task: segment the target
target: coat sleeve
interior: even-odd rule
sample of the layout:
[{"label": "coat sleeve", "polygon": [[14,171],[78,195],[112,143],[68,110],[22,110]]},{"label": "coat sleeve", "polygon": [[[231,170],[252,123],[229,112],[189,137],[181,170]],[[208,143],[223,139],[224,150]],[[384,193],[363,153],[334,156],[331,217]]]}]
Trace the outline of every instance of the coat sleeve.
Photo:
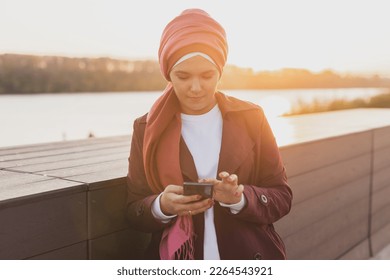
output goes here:
[{"label": "coat sleeve", "polygon": [[261,130],[257,129],[260,133],[257,134],[255,153],[255,164],[254,169],[255,175],[253,184],[244,184],[244,192],[247,202],[246,206],[236,215],[236,218],[259,224],[272,224],[287,214],[291,210],[292,192],[287,182],[287,178],[285,170],[276,141],[269,124],[263,112],[261,111],[262,115],[261,122]]},{"label": "coat sleeve", "polygon": [[133,128],[133,134],[131,142],[131,148],[130,152],[127,179],[127,192],[128,196],[127,201],[127,217],[131,225],[131,227],[137,230],[145,232],[154,232],[162,230],[171,223],[163,223],[155,219],[151,211],[151,207],[158,194],[153,194],[147,182],[144,170],[143,159],[142,153],[144,132],[146,123],[145,121],[146,117],[145,116],[135,120]]}]

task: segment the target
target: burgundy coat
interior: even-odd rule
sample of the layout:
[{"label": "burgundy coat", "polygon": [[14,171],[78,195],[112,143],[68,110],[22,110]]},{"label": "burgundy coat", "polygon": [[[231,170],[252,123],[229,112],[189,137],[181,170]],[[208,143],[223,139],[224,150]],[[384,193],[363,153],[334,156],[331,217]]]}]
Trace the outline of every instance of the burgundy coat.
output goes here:
[{"label": "burgundy coat", "polygon": [[[237,174],[240,184],[244,184],[244,194],[248,204],[237,214],[232,214],[228,208],[221,207],[217,201],[214,206],[214,219],[219,252],[221,259],[286,259],[285,246],[272,224],[288,213],[291,207],[292,193],[287,181],[285,171],[274,136],[266,119],[262,109],[256,105],[217,93],[217,101],[223,117],[223,130],[218,172],[225,171],[231,174]],[[158,249],[163,229],[170,224],[164,224],[155,219],[151,212],[151,204],[158,194],[153,194],[147,183],[144,170],[142,154],[143,140],[146,123],[146,115],[135,120],[129,162],[129,170],[127,178],[128,186],[128,202],[127,215],[133,228],[142,231],[152,233],[152,240],[146,253],[145,258],[159,259]],[[198,181],[195,165],[185,142],[181,138],[180,149],[180,163],[184,181]],[[196,236],[195,243],[195,259],[203,259],[204,214],[193,215]]]}]

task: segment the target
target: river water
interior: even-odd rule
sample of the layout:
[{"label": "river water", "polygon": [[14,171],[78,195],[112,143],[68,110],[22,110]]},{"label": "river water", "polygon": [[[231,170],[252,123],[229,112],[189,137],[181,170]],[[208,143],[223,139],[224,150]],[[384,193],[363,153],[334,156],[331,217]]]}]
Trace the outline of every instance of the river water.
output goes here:
[{"label": "river water", "polygon": [[[0,147],[68,140],[83,139],[92,134],[96,137],[114,136],[132,133],[132,124],[135,118],[147,112],[161,92],[128,92],[116,93],[110,92],[108,93],[46,94],[22,95],[0,95]],[[317,89],[267,90],[228,90],[224,92],[230,95],[261,105],[264,109],[268,118],[276,118],[280,115],[287,112],[301,100],[305,102],[328,100],[339,98],[347,99],[366,98],[385,92],[387,89],[377,88],[353,88],[351,89]]]}]

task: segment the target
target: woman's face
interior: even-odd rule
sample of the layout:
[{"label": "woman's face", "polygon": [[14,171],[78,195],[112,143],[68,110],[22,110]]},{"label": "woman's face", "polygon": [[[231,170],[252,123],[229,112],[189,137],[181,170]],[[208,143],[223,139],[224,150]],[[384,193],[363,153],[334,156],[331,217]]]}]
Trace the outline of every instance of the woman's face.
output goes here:
[{"label": "woman's face", "polygon": [[193,115],[198,115],[206,113],[214,107],[216,103],[215,94],[220,76],[218,71],[215,65],[206,59],[200,56],[194,56],[180,63],[173,68],[170,73],[170,78],[176,95],[181,105],[182,113]]}]

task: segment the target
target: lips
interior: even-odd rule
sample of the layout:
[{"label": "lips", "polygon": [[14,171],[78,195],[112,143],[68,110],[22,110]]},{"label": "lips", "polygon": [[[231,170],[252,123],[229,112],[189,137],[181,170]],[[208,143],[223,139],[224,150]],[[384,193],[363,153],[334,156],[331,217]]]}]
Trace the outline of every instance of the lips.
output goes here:
[{"label": "lips", "polygon": [[195,101],[199,101],[203,99],[205,97],[202,96],[198,96],[200,97],[189,97],[190,100]]}]

